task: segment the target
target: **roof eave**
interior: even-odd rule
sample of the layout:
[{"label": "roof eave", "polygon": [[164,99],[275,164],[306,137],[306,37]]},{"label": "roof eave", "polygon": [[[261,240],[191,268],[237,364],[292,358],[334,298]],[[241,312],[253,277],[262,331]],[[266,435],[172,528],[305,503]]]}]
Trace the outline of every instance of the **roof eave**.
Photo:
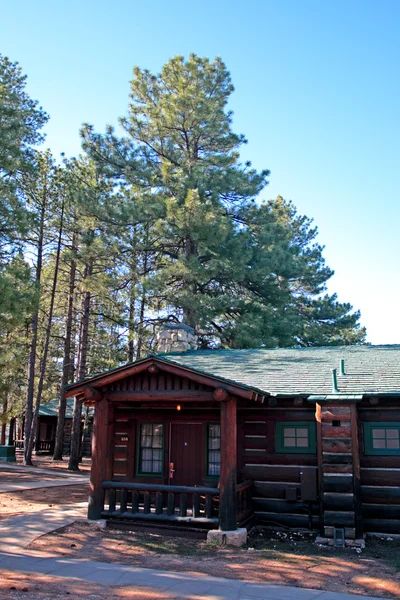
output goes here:
[{"label": "roof eave", "polygon": [[74,396],[82,400],[84,399],[84,390],[88,388],[92,388],[96,390],[118,379],[132,375],[145,369],[147,364],[159,363],[164,366],[165,370],[179,371],[179,373],[192,373],[202,377],[207,381],[203,382],[213,387],[217,387],[221,385],[229,392],[243,398],[253,400],[260,396],[265,397],[270,396],[269,392],[253,387],[248,386],[198,369],[194,369],[186,366],[160,355],[150,355],[145,358],[116,368],[101,374],[64,386],[66,398]]}]

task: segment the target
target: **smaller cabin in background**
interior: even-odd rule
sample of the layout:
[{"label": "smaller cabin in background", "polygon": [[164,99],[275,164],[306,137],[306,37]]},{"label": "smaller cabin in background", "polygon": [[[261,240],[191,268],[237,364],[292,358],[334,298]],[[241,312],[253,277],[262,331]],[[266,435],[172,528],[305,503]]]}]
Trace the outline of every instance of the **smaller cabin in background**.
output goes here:
[{"label": "smaller cabin in background", "polygon": [[105,518],[119,524],[128,523],[130,528],[146,523],[166,527],[190,527],[196,530],[218,528],[228,531],[256,522],[267,525],[319,530],[327,538],[342,536],[348,540],[360,539],[365,532],[400,533],[400,346],[357,346],[320,348],[208,351],[186,350],[192,344],[186,329],[181,331],[175,327],[163,337],[166,350],[171,350],[171,334],[182,346],[179,353],[154,355],[68,386],[65,393],[94,407],[94,418],[89,518]]},{"label": "smaller cabin in background", "polygon": [[[38,436],[35,442],[34,450],[36,454],[53,454],[55,443],[57,424],[59,399],[54,399],[40,405],[38,423]],[[63,455],[69,455],[70,451],[73,410],[74,398],[67,398],[65,418]],[[85,425],[85,417],[83,417],[82,428],[85,432],[83,440],[84,445],[83,450],[83,456],[91,456],[91,439],[93,424],[93,410],[90,410]],[[24,443],[22,438],[23,432],[22,426],[19,431],[19,438],[14,442],[17,449],[22,449]]]}]

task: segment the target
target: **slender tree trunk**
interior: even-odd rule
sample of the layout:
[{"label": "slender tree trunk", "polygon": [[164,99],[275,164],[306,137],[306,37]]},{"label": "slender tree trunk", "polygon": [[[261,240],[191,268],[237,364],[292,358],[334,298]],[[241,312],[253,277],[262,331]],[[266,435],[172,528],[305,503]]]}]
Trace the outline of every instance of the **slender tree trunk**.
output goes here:
[{"label": "slender tree trunk", "polygon": [[38,419],[45,378],[47,363],[47,359],[49,347],[54,307],[57,285],[61,250],[63,230],[65,200],[63,195],[58,236],[56,255],[49,310],[48,319],[45,336],[45,340],[42,358],[40,368],[40,373],[36,398],[34,414],[33,415],[29,440],[26,439],[25,446],[25,460],[30,465],[31,461],[34,442],[39,436]]},{"label": "slender tree trunk", "polygon": [[66,407],[66,401],[64,387],[73,380],[74,370],[73,356],[71,351],[71,347],[73,324],[74,306],[73,302],[74,298],[76,278],[76,262],[75,257],[77,249],[77,234],[74,232],[72,242],[72,257],[69,276],[69,283],[68,302],[66,324],[66,332],[64,346],[63,367],[58,412],[56,435],[54,452],[53,456],[53,460],[62,460],[64,440],[65,417]]},{"label": "slender tree trunk", "polygon": [[[146,292],[143,285],[142,287],[142,295],[140,304],[139,317],[138,336],[136,358],[138,361],[141,357],[142,349],[143,345],[144,331],[144,322],[145,312],[147,297]],[[143,272],[146,273],[148,265],[148,256],[146,252],[144,256],[143,267]]]},{"label": "slender tree trunk", "polygon": [[[32,465],[31,454],[27,453],[30,439],[33,414],[34,387],[35,381],[35,370],[38,330],[38,326],[39,310],[37,309],[32,318],[32,335],[28,366],[28,377],[26,402],[25,411],[24,446],[24,464],[28,465]],[[46,197],[44,197],[41,207],[37,258],[35,283],[40,297],[40,288],[42,268],[44,236],[44,226],[46,206]]]},{"label": "slender tree trunk", "polygon": [[17,434],[18,440],[22,440],[23,439],[24,425],[24,417],[21,417],[18,421]]},{"label": "slender tree trunk", "polygon": [[[188,307],[186,307],[183,312],[183,322],[194,329],[196,328],[197,321],[195,311]],[[185,257],[187,262],[189,262],[193,256],[197,255],[197,250],[195,242],[189,237],[185,238]],[[192,283],[188,283],[189,286],[193,287]],[[195,290],[192,291],[195,292]]]},{"label": "slender tree trunk", "polygon": [[135,309],[136,291],[137,275],[136,271],[137,267],[137,245],[138,230],[137,226],[134,226],[133,230],[132,249],[130,273],[131,283],[130,287],[129,304],[128,338],[128,362],[133,362],[134,358],[135,321]]},{"label": "slender tree trunk", "polygon": [[6,416],[8,408],[8,394],[6,394],[3,401],[2,412],[3,421],[1,426],[0,445],[5,445],[6,443]]},{"label": "slender tree trunk", "polygon": [[12,417],[10,420],[9,427],[9,431],[8,444],[9,446],[13,446],[14,445],[15,435],[16,417]]},{"label": "slender tree trunk", "polygon": [[[90,291],[86,291],[84,298],[83,307],[80,325],[79,344],[78,379],[79,380],[84,379],[86,372],[86,368],[88,344],[89,319],[90,315],[90,305],[91,295]],[[82,412],[82,403],[75,398],[74,402],[73,417],[71,435],[71,448],[69,460],[68,469],[75,471],[79,470],[80,443]],[[92,275],[92,265],[91,261],[85,270],[84,280]]]},{"label": "slender tree trunk", "polygon": [[79,461],[82,462],[84,451],[84,445],[86,433],[89,423],[89,408],[87,405],[85,408],[85,415],[82,433],[81,439],[80,452]]},{"label": "slender tree trunk", "polygon": [[131,282],[129,302],[129,310],[128,333],[128,362],[132,362],[134,358],[134,328],[135,306],[135,283],[132,274],[131,270]]}]

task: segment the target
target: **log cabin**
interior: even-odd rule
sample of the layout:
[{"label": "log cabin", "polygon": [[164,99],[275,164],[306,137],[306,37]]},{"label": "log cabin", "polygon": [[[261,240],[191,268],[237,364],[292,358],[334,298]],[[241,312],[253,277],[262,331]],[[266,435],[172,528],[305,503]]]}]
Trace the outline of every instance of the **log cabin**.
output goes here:
[{"label": "log cabin", "polygon": [[[37,428],[37,435],[35,439],[34,450],[34,454],[53,454],[55,443],[58,417],[59,399],[53,399],[40,405]],[[66,403],[66,407],[64,427],[63,453],[64,457],[70,454],[71,436],[74,398],[69,398]],[[89,458],[91,454],[91,437],[93,418],[92,409],[89,409],[88,418],[83,417],[82,422],[83,444],[82,455]],[[15,445],[16,449],[21,450],[24,448],[24,430],[23,421],[22,419],[20,425],[17,429],[17,437],[14,441],[13,436],[14,426],[9,435],[9,445]]]},{"label": "log cabin", "polygon": [[255,522],[268,526],[317,530],[326,538],[343,537],[347,540],[361,539],[366,532],[400,533],[400,346],[363,346],[229,350],[195,350],[195,333],[185,325],[166,325],[158,342],[162,352],[67,386],[66,393],[94,407],[92,462],[88,515],[90,519],[106,518],[111,523],[139,527],[143,524],[200,531],[217,528],[228,532]]}]

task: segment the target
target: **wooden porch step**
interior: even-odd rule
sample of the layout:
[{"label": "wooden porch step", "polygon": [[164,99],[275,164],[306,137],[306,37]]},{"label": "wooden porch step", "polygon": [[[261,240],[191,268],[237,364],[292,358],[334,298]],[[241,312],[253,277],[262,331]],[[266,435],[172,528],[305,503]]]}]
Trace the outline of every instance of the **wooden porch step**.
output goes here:
[{"label": "wooden porch step", "polygon": [[167,524],[163,523],[130,519],[129,520],[120,518],[112,518],[106,520],[106,526],[110,529],[130,531],[135,533],[140,532],[146,533],[147,532],[156,533],[173,537],[181,537],[206,540],[208,529],[216,528],[214,527],[207,527],[206,529],[192,526],[191,527],[177,524]]}]

